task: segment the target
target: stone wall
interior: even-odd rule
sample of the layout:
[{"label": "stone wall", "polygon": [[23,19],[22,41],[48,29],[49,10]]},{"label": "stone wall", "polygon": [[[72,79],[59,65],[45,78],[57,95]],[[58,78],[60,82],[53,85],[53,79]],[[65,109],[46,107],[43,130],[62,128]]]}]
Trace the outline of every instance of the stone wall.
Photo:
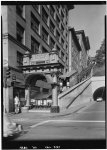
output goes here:
[{"label": "stone wall", "polygon": [[74,105],[74,101],[76,103],[77,100],[79,101],[77,102],[78,104],[83,102],[82,100],[80,103],[81,97],[79,100],[78,99],[80,95],[84,92],[84,94],[86,94],[85,90],[88,88],[89,88],[88,93],[88,99],[89,101],[92,96],[92,92],[90,84],[91,84],[91,80],[89,77],[87,80],[83,81],[69,89],[62,93],[58,96],[58,104],[62,110],[63,109],[69,108],[73,103]]}]

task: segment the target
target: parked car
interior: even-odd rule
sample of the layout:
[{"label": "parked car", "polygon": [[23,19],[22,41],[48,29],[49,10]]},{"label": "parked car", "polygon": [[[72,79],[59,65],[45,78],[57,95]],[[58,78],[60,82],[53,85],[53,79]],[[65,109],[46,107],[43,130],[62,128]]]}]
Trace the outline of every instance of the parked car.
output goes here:
[{"label": "parked car", "polygon": [[103,101],[103,98],[102,97],[98,97],[96,101],[99,102]]}]

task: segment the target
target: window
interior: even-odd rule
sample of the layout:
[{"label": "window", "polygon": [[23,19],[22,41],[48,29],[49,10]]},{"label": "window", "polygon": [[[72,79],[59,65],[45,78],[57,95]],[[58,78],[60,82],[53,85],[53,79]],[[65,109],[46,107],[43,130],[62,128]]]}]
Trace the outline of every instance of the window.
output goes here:
[{"label": "window", "polygon": [[48,33],[42,26],[42,38],[47,44],[48,42]]},{"label": "window", "polygon": [[24,28],[20,25],[17,23],[16,26],[16,33],[17,35],[16,36],[18,41],[22,43],[23,45],[24,39]]},{"label": "window", "polygon": [[61,58],[64,62],[64,54],[61,50]]},{"label": "window", "polygon": [[66,19],[66,27],[68,25],[68,21]]},{"label": "window", "polygon": [[39,12],[39,5],[32,5],[34,9],[38,12]]},{"label": "window", "polygon": [[39,48],[40,44],[32,37],[31,38],[31,50],[33,54],[38,54],[39,52]]},{"label": "window", "polygon": [[55,11],[52,5],[50,5],[50,13],[53,18],[54,18],[54,15]]},{"label": "window", "polygon": [[68,16],[68,9],[66,9],[66,19]]},{"label": "window", "polygon": [[45,23],[48,24],[48,15],[43,7],[42,8],[42,18]]},{"label": "window", "polygon": [[68,34],[66,32],[66,39],[68,39]]},{"label": "window", "polygon": [[56,38],[59,42],[60,38],[60,34],[56,29]]},{"label": "window", "polygon": [[59,13],[60,9],[60,5],[56,5],[56,7]]},{"label": "window", "polygon": [[55,44],[54,40],[50,37],[50,48],[53,49],[55,45]]},{"label": "window", "polygon": [[60,49],[57,45],[56,48],[59,55],[60,53]]},{"label": "window", "polygon": [[56,14],[56,23],[58,26],[59,28],[60,24],[60,20],[58,16]]},{"label": "window", "polygon": [[64,32],[64,28],[62,24],[61,25],[61,29],[62,35]]},{"label": "window", "polygon": [[42,53],[47,53],[48,52],[43,46],[42,49]]},{"label": "window", "polygon": [[61,12],[61,19],[63,20],[64,19],[64,15],[62,11]]},{"label": "window", "polygon": [[16,5],[16,12],[19,16],[23,17],[23,5]]},{"label": "window", "polygon": [[55,26],[51,20],[50,21],[50,30],[54,35]]},{"label": "window", "polygon": [[68,45],[66,45],[66,50],[68,53]]},{"label": "window", "polygon": [[64,48],[64,41],[61,37],[61,44]]},{"label": "window", "polygon": [[68,66],[68,58],[66,56],[66,63]]},{"label": "window", "polygon": [[33,14],[32,12],[31,15],[31,26],[32,30],[33,30],[37,33],[39,34],[39,25],[40,23],[39,22]]},{"label": "window", "polygon": [[23,54],[17,51],[17,62],[19,66],[22,66],[23,64]]}]

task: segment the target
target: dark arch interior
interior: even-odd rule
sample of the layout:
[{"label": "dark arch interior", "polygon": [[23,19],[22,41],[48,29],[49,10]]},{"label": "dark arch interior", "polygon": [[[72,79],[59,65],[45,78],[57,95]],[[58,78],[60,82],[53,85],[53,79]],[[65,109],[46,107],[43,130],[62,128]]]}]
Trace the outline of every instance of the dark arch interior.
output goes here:
[{"label": "dark arch interior", "polygon": [[26,84],[28,84],[32,86],[36,86],[35,85],[37,81],[37,80],[41,80],[47,82],[46,77],[44,75],[40,74],[36,74],[28,76],[28,78],[26,80]]},{"label": "dark arch interior", "polygon": [[47,82],[46,78],[42,75],[36,75],[30,79],[30,84],[31,86],[35,86],[35,85],[37,81],[37,80],[41,80]]},{"label": "dark arch interior", "polygon": [[48,81],[45,75],[43,74],[41,74],[37,73],[39,74],[35,74],[29,75],[26,79],[26,85],[29,85],[30,87],[30,98],[33,99],[37,99],[41,98],[39,99],[46,97],[46,93],[48,97],[48,94],[52,93],[51,92],[51,88],[48,88],[48,89],[44,87],[40,87],[43,85],[38,85],[36,84],[38,80],[40,80],[48,83]]},{"label": "dark arch interior", "polygon": [[102,97],[105,102],[105,87],[101,87],[99,88],[95,91],[93,95],[93,99],[96,101],[98,97]]}]

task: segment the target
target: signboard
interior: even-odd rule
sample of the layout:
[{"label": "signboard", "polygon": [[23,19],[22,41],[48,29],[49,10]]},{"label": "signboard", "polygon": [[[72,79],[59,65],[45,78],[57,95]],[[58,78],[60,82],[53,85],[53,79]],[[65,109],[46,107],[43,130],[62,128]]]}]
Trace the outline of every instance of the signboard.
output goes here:
[{"label": "signboard", "polygon": [[45,64],[51,63],[50,62],[49,58],[50,59],[49,57],[49,53],[44,53],[42,54],[36,54],[32,55],[31,61],[31,65]]}]

